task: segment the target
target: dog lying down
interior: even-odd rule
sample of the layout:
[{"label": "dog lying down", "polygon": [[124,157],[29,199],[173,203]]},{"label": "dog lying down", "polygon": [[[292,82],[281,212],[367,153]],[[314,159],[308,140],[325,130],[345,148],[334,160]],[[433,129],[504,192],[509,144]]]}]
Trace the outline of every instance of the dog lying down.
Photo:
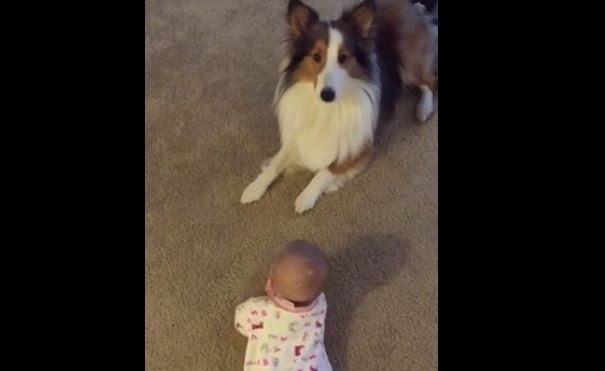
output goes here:
[{"label": "dog lying down", "polygon": [[303,168],[316,174],[295,201],[295,212],[302,213],[312,209],[322,194],[335,191],[366,168],[372,156],[374,139],[385,81],[395,79],[401,84],[417,88],[421,95],[416,110],[417,119],[424,122],[433,112],[434,99],[432,95],[438,81],[433,71],[436,53],[436,34],[420,10],[408,0],[392,0],[377,6],[374,0],[366,0],[347,10],[336,20],[321,20],[315,10],[298,0],[290,0],[287,9],[288,38],[274,98],[274,108],[278,119],[281,141],[281,149],[262,166],[261,174],[243,191],[241,202],[245,204],[259,200],[274,180],[285,171],[290,172],[295,168]]}]

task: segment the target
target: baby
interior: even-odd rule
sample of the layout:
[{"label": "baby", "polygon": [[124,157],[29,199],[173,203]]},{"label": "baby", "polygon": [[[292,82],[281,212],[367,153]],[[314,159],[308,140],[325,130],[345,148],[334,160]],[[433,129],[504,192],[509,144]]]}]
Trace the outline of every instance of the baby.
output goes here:
[{"label": "baby", "polygon": [[275,259],[265,289],[267,296],[252,298],[237,306],[235,316],[235,328],[248,339],[245,360],[245,370],[314,371],[332,371],[323,342],[327,306],[325,296],[322,291],[327,278],[328,266],[325,257],[318,247],[306,241],[295,241],[288,244]]}]

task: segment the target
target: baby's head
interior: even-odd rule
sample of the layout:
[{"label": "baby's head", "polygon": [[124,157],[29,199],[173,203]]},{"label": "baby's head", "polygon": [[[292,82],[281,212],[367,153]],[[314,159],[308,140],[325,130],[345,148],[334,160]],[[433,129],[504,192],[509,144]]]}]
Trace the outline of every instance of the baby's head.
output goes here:
[{"label": "baby's head", "polygon": [[327,278],[328,266],[325,256],[317,246],[307,241],[298,240],[289,243],[277,256],[272,266],[270,278],[267,284],[267,293],[271,296],[277,298],[284,299],[292,303],[297,307],[303,307],[312,303],[319,295],[323,290]]}]

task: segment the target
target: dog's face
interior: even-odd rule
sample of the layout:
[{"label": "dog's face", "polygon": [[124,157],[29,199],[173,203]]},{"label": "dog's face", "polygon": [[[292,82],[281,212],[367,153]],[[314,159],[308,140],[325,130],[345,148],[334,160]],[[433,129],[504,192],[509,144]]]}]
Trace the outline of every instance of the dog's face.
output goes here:
[{"label": "dog's face", "polygon": [[350,11],[344,12],[338,20],[330,21],[320,21],[317,12],[310,7],[298,0],[290,0],[288,7],[289,45],[290,63],[286,70],[291,74],[293,82],[311,82],[318,98],[327,103],[338,100],[346,86],[353,79],[370,80],[369,66],[369,54],[372,49],[371,32],[375,9],[374,0],[365,0]]}]

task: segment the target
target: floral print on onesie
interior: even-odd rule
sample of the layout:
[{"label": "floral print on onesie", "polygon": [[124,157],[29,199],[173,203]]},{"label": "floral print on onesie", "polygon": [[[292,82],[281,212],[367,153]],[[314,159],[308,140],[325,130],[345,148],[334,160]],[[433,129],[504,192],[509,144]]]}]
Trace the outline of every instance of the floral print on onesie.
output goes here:
[{"label": "floral print on onesie", "polygon": [[239,305],[236,309],[235,318],[235,327],[240,333],[248,338],[244,366],[244,371],[264,370],[287,371],[332,371],[323,342],[327,307],[325,296],[322,292],[313,307],[305,312],[291,312],[276,305],[270,298],[265,296],[252,298]]}]

